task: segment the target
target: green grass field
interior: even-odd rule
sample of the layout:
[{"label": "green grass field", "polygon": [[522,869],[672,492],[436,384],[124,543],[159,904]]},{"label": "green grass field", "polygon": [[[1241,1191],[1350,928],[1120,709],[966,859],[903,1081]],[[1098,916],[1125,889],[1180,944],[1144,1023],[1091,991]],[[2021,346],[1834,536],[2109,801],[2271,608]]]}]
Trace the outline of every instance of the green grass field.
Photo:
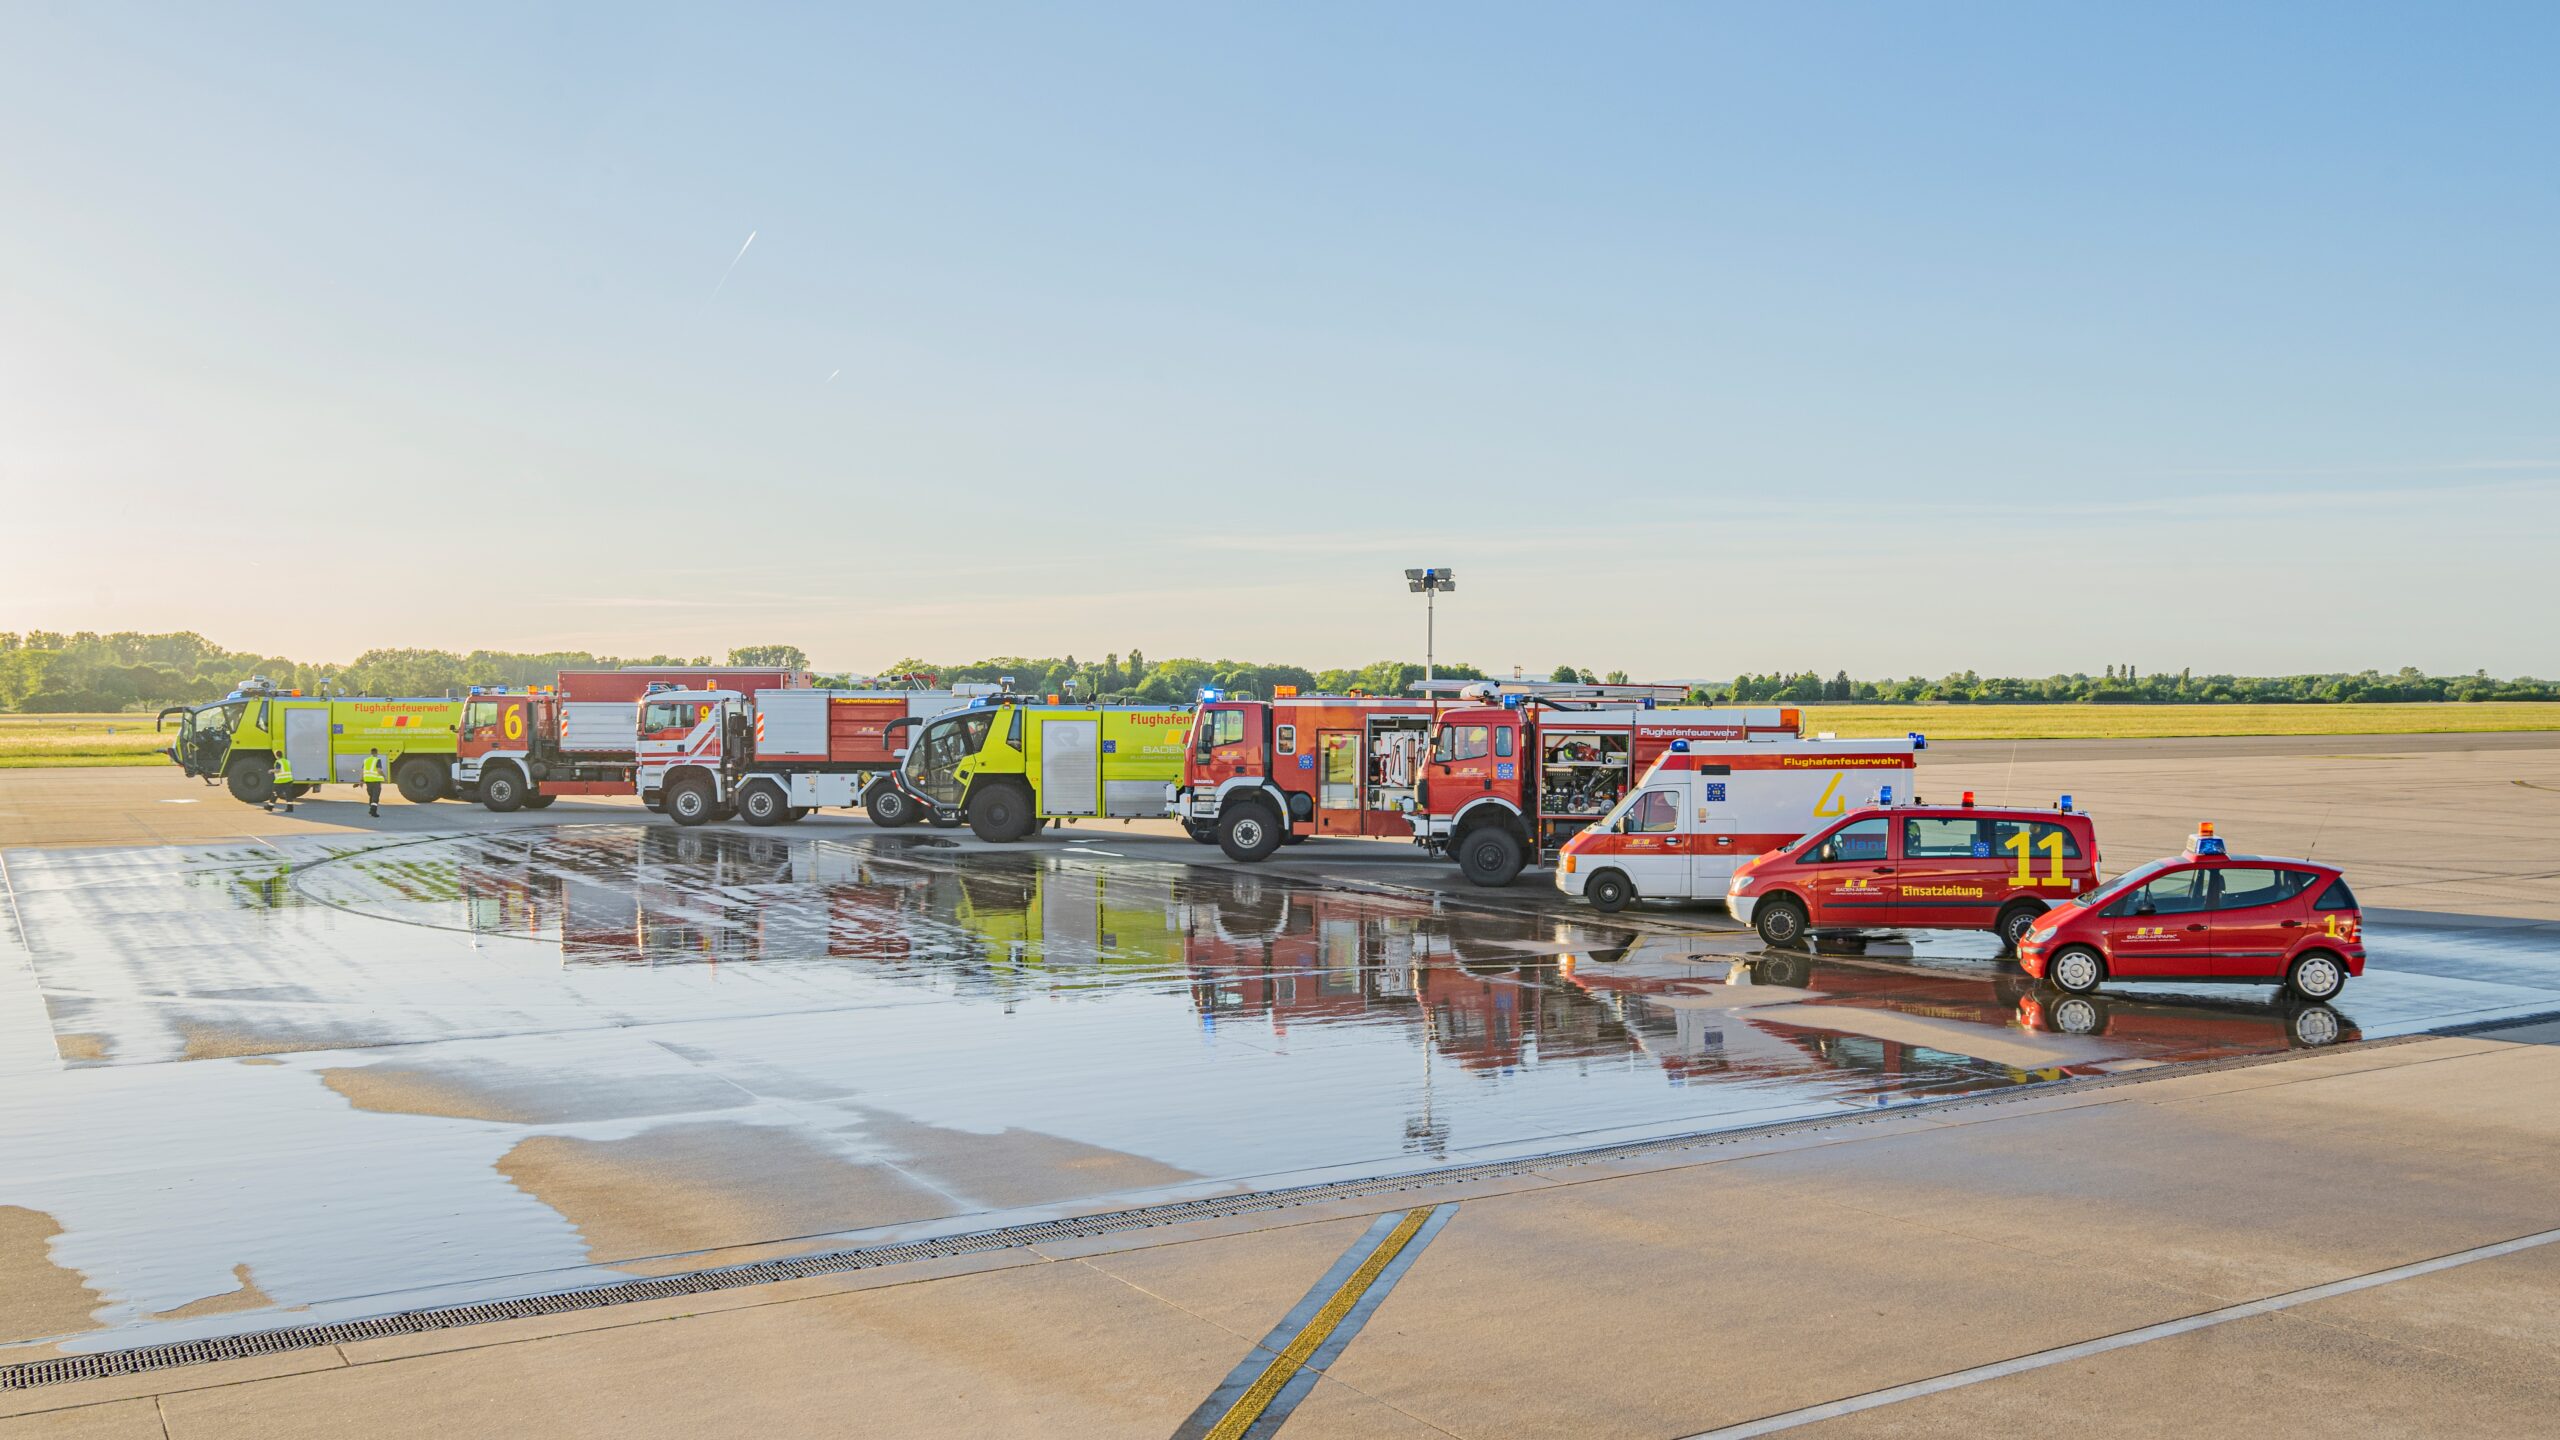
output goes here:
[{"label": "green grass field", "polygon": [[2354,735],[2560,730],[2560,703],[2473,703],[2248,705],[2244,704],[2148,705],[2086,704],[2018,705],[1931,704],[1902,706],[1824,705],[1803,707],[1803,727],[1812,734],[1830,730],[1844,737],[1889,737],[1917,730],[1935,740],[2059,738],[2114,739],[2217,736]]},{"label": "green grass field", "polygon": [[[1805,729],[1850,737],[1895,736],[1915,729],[1936,739],[2148,738],[2251,735],[2350,735],[2560,730],[2560,704],[2507,703],[2327,705],[1825,705],[1804,707]],[[150,717],[131,715],[0,715],[0,768],[167,764],[161,752],[171,736],[154,733]]]},{"label": "green grass field", "polygon": [[0,714],[0,768],[14,768],[170,764],[160,750],[171,742],[172,734],[155,734],[150,715],[18,715]]}]

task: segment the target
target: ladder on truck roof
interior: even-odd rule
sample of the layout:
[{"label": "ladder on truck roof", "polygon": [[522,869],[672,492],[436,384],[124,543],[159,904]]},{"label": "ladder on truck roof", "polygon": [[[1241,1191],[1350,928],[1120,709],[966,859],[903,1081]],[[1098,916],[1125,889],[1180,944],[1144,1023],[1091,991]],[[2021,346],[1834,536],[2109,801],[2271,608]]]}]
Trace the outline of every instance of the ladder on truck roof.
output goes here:
[{"label": "ladder on truck roof", "polygon": [[1477,690],[1485,691],[1485,703],[1501,704],[1511,700],[1533,700],[1540,703],[1615,702],[1648,706],[1685,699],[1690,692],[1689,686],[1661,684],[1459,680],[1414,681],[1410,689],[1423,694],[1462,696]]}]

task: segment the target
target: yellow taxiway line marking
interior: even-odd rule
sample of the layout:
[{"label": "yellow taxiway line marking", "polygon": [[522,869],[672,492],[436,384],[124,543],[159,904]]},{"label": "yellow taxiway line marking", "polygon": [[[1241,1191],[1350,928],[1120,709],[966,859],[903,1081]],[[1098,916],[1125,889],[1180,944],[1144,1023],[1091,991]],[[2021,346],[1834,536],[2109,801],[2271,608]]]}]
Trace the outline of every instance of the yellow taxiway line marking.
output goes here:
[{"label": "yellow taxiway line marking", "polygon": [[1426,1206],[1410,1210],[1390,1234],[1344,1282],[1207,1434],[1207,1440],[1240,1440],[1302,1366],[1318,1350],[1343,1318],[1357,1305],[1371,1285],[1422,1228],[1436,1207]]}]

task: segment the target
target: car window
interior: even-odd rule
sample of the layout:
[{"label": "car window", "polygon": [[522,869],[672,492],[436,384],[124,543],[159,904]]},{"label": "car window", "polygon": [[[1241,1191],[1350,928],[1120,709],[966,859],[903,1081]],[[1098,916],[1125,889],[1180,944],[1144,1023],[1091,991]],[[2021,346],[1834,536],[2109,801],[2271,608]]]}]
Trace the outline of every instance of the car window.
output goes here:
[{"label": "car window", "polygon": [[1514,732],[1508,725],[1496,729],[1493,736],[1494,752],[1498,758],[1507,758],[1514,754]]},{"label": "car window", "polygon": [[2092,891],[2081,903],[2092,905],[2104,905],[2131,889],[2137,887],[2159,872],[2167,862],[2151,861],[2123,874]]},{"label": "car window", "polygon": [[2343,876],[2331,881],[2315,903],[2315,909],[2323,911],[2338,911],[2359,909],[2359,905]]},{"label": "car window", "polygon": [[1810,849],[1803,858],[1809,863],[1825,863],[1884,860],[1888,851],[1888,822],[1881,817],[1858,821],[1843,827]]},{"label": "car window", "polygon": [[2218,872],[2220,886],[2215,908],[2223,910],[2238,910],[2280,903],[2298,895],[2312,877],[2305,872],[2243,866],[2221,868]]},{"label": "car window", "polygon": [[2165,872],[2125,895],[2109,913],[2114,914],[2140,914],[2147,904],[2157,914],[2198,913],[2207,907],[2209,870],[2198,868]]},{"label": "car window", "polygon": [[1903,820],[1905,859],[1928,858],[1973,858],[1992,854],[1988,848],[1982,848],[1981,822],[1975,817],[1953,818],[1914,817]]},{"label": "car window", "polygon": [[1678,813],[1675,797],[1670,790],[1649,790],[1636,797],[1629,807],[1620,824],[1621,833],[1638,834],[1670,833],[1676,830]]},{"label": "car window", "polygon": [[2070,828],[2054,822],[2011,819],[1988,819],[1984,823],[1994,856],[2006,856],[2016,854],[2012,838],[2022,829],[2028,832],[2030,853],[2037,857],[2050,856],[2052,837],[2061,837],[2061,855],[2068,859],[2081,858],[2081,852]]}]

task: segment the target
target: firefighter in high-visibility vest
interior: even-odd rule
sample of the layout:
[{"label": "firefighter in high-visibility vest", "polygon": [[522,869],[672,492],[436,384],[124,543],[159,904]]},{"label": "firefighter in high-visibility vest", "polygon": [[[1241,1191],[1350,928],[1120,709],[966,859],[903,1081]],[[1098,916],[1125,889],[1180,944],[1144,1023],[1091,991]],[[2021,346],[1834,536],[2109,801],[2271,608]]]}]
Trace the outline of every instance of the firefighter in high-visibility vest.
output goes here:
[{"label": "firefighter in high-visibility vest", "polygon": [[290,814],[295,807],[288,788],[294,783],[291,764],[289,756],[279,753],[276,758],[270,796],[262,808],[272,813],[276,808],[277,802],[281,800],[285,811]]},{"label": "firefighter in high-visibility vest", "polygon": [[370,816],[378,817],[382,786],[385,779],[385,765],[377,747],[369,751],[363,762],[361,778],[366,792]]}]

